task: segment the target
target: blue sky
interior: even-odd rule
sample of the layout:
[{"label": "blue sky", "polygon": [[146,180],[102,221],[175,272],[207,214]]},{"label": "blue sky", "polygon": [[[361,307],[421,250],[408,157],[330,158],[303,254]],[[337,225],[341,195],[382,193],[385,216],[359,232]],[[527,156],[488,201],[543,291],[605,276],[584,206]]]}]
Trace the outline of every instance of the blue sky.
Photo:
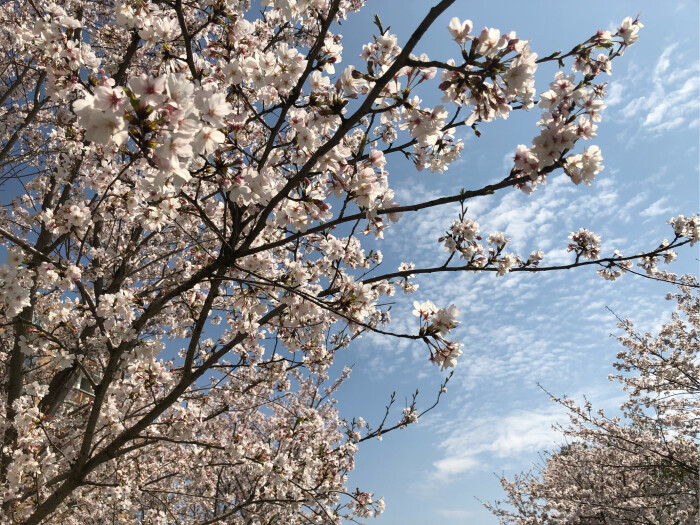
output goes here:
[{"label": "blue sky", "polygon": [[[462,310],[462,324],[457,331],[465,349],[443,402],[417,425],[363,445],[348,487],[360,487],[386,497],[387,511],[374,523],[412,525],[428,523],[488,525],[498,523],[476,500],[491,501],[502,495],[496,474],[510,475],[530,468],[541,450],[555,450],[562,439],[551,427],[556,421],[566,423],[566,413],[550,402],[537,383],[553,393],[580,398],[585,394],[597,407],[613,410],[622,401],[622,390],[606,379],[618,349],[614,316],[605,307],[649,330],[661,325],[671,306],[662,299],[671,287],[629,274],[613,284],[600,279],[592,268],[547,274],[433,276],[417,279],[421,289],[412,297],[398,296],[392,309],[393,331],[416,331],[417,321],[411,314],[413,300],[432,300],[441,307],[454,303]],[[458,53],[445,28],[452,16],[474,21],[474,33],[487,26],[515,32],[543,56],[557,50],[567,50],[599,29],[615,29],[626,16],[642,15],[641,39],[613,64],[606,109],[595,140],[587,142],[601,146],[606,167],[591,187],[575,186],[559,173],[530,197],[512,189],[469,203],[470,216],[478,220],[484,233],[500,229],[513,239],[513,249],[524,254],[541,247],[548,255],[544,262],[557,263],[569,260],[565,250],[569,233],[583,226],[603,236],[603,254],[618,249],[626,255],[656,246],[660,240],[671,235],[668,218],[698,212],[698,115],[699,111],[698,2],[617,2],[502,2],[494,4],[460,1],[438,20],[418,51],[443,61]],[[428,363],[424,346],[379,336],[364,336],[345,354],[344,363],[354,364],[354,373],[338,394],[342,414],[377,422],[392,391],[396,390],[399,410],[418,387],[423,405],[431,404],[443,375]],[[464,158],[442,175],[416,172],[410,164],[397,160],[389,162],[389,180],[401,204],[454,193],[461,188],[473,189],[502,178],[510,168],[517,144],[530,144],[540,112],[535,108],[530,114],[513,114],[508,121],[482,126],[480,139],[466,132]],[[387,232],[381,246],[387,272],[403,261],[424,265],[442,262],[437,238],[456,216],[456,207],[405,217]],[[402,44],[434,2],[385,0],[369,2],[363,13],[350,18],[343,26],[343,65],[358,63],[355,58],[372,33],[371,18],[376,11]],[[682,249],[671,271],[698,274],[698,247]],[[556,69],[538,71],[538,92],[545,90]],[[425,92],[425,105],[439,104]]]}]

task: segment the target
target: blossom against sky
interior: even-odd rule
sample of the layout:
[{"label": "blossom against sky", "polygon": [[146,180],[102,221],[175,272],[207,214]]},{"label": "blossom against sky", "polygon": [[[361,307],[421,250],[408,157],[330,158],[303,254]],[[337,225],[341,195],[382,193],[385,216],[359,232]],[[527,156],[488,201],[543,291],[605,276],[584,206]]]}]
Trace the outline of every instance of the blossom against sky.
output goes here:
[{"label": "blossom against sky", "polygon": [[[618,348],[614,338],[616,319],[606,306],[620,316],[634,319],[644,330],[657,328],[671,306],[662,301],[669,287],[630,274],[613,283],[602,280],[593,269],[581,268],[573,271],[531,275],[434,275],[417,278],[420,288],[412,298],[420,302],[432,299],[446,305],[454,303],[461,312],[457,335],[465,347],[442,403],[416,425],[361,448],[349,486],[367,486],[386,498],[387,510],[376,523],[415,525],[438,519],[445,524],[492,524],[497,522],[475,499],[492,500],[501,496],[497,475],[528,470],[543,449],[555,450],[562,440],[550,425],[566,421],[566,412],[551,403],[538,384],[555,394],[585,395],[597,406],[614,409],[622,398],[617,385],[606,380]],[[602,253],[631,253],[654,246],[673,234],[666,221],[679,214],[689,215],[698,210],[698,112],[699,108],[698,7],[695,2],[677,2],[671,7],[645,2],[642,6],[640,40],[613,65],[603,117],[592,143],[600,146],[605,167],[590,187],[573,185],[566,175],[556,175],[529,197],[515,189],[468,202],[469,211],[485,235],[497,229],[513,239],[512,249],[522,254],[541,249],[546,253],[544,263],[560,264],[573,259],[566,249],[569,234],[584,227],[600,235]],[[494,7],[461,1],[439,19],[418,51],[436,59],[447,59],[459,51],[446,29],[452,17],[473,21],[473,34],[485,26],[518,33],[540,56],[569,48],[600,30],[615,30],[625,17],[638,15],[640,2],[591,2],[583,9],[574,4],[535,2],[525,11],[520,2],[509,1]],[[466,145],[461,159],[443,174],[416,171],[410,163],[395,159],[388,161],[389,179],[401,204],[450,194],[460,188],[471,189],[502,178],[511,167],[518,144],[530,144],[540,112],[537,108],[482,127],[479,139],[469,129],[460,134]],[[355,371],[339,393],[342,413],[378,420],[393,389],[400,409],[418,386],[424,407],[432,404],[443,375],[427,363],[425,350],[419,345],[374,335],[358,340],[346,357]],[[408,215],[387,232],[382,248],[386,268],[402,263],[433,264],[445,253],[437,240],[459,213],[458,206],[441,208],[417,220]],[[423,2],[370,2],[365,12],[344,22],[344,62],[351,63],[373,31],[371,16],[377,11],[385,27],[405,40],[429,7]],[[392,311],[392,331],[415,330],[412,299],[398,297]],[[698,274],[698,246],[680,251],[671,271]],[[550,79],[544,69],[538,73],[537,94],[547,90],[556,70],[550,67]]]},{"label": "blossom against sky", "polygon": [[[23,429],[8,438],[33,457],[54,444],[39,420],[22,416],[56,411],[70,382],[66,378],[81,374],[97,388],[81,446],[76,439],[66,439],[67,454],[62,450],[45,463],[68,471],[61,488],[28,521],[41,522],[87,476],[130,441],[142,440],[141,429],[172,408],[156,425],[169,426],[177,440],[185,427],[192,435],[212,438],[210,466],[221,466],[219,454],[229,454],[218,442],[233,445],[230,480],[240,487],[243,476],[236,472],[244,446],[234,435],[242,423],[227,417],[245,417],[244,411],[232,409],[231,397],[251,394],[255,419],[247,448],[262,454],[258,434],[280,435],[294,452],[285,458],[282,446],[272,446],[280,465],[301,470],[280,477],[270,463],[264,464],[273,486],[291,481],[283,497],[309,502],[308,493],[326,499],[345,489],[345,467],[334,468],[332,485],[317,485],[323,463],[303,455],[325,453],[339,443],[334,407],[307,419],[307,409],[322,401],[304,374],[282,379],[277,364],[258,364],[247,371],[242,363],[263,357],[262,332],[254,331],[287,311],[272,331],[278,342],[292,350],[306,348],[310,359],[323,364],[329,357],[323,344],[333,319],[319,321],[322,307],[306,299],[327,282],[325,295],[337,294],[338,313],[359,327],[366,319],[383,319],[374,301],[389,301],[394,330],[430,338],[428,351],[405,337],[399,340],[369,333],[354,344],[338,365],[355,364],[355,376],[340,393],[343,416],[364,416],[372,424],[380,417],[391,389],[398,389],[396,412],[412,423],[416,419],[411,395],[417,385],[422,391],[418,409],[432,404],[447,367],[456,371],[447,396],[436,410],[401,435],[392,435],[359,453],[357,474],[348,485],[373,487],[390,505],[383,523],[490,521],[474,498],[498,498],[498,488],[489,472],[524,469],[540,449],[558,446],[550,425],[565,416],[537,387],[578,396],[587,391],[595,404],[614,407],[619,393],[604,381],[611,359],[607,334],[614,323],[605,306],[654,328],[663,310],[661,285],[627,275],[619,284],[602,280],[592,270],[511,275],[544,257],[545,264],[564,264],[620,250],[624,255],[655,248],[664,237],[672,237],[667,220],[697,211],[697,57],[679,37],[649,33],[653,46],[619,66],[615,60],[611,102],[598,132],[603,88],[577,89],[575,77],[544,64],[536,86],[532,77],[536,56],[567,49],[599,30],[591,45],[608,43],[612,30],[625,44],[635,41],[639,27],[633,13],[604,8],[581,15],[577,12],[521,12],[521,3],[496,12],[465,11],[471,4],[461,1],[432,30],[418,52],[443,60],[461,52],[469,29],[480,35],[472,47],[482,53],[478,61],[511,48],[519,54],[493,87],[478,81],[469,88],[472,107],[457,119],[458,131],[444,130],[449,115],[445,105],[460,97],[458,85],[475,80],[474,71],[456,71],[448,65],[434,83],[442,82],[443,99],[431,94],[421,80],[433,79],[432,67],[410,69],[408,83],[416,79],[424,101],[407,103],[399,97],[399,82],[392,79],[386,87],[404,109],[395,126],[385,122],[377,135],[391,143],[398,127],[416,141],[412,160],[390,159],[376,150],[342,166],[349,179],[338,178],[341,160],[351,155],[339,131],[362,118],[362,110],[346,121],[340,108],[361,107],[372,78],[395,54],[412,62],[398,50],[427,9],[425,2],[374,2],[363,16],[343,22],[344,52],[341,64],[339,42],[329,39],[321,62],[304,69],[299,50],[293,48],[300,35],[284,22],[302,2],[264,0],[284,8],[261,22],[271,42],[258,41],[260,54],[251,63],[246,42],[238,56],[197,63],[189,51],[186,61],[174,59],[165,45],[125,74],[139,44],[129,27],[137,23],[135,9],[121,4],[117,11],[118,32],[103,31],[110,16],[102,3],[78,14],[98,31],[82,37],[76,49],[78,21],[54,5],[46,24],[58,24],[54,33],[24,14],[27,24],[5,24],[7,42],[39,46],[48,58],[53,52],[52,38],[65,39],[69,68],[50,71],[59,105],[50,109],[68,121],[77,116],[77,128],[55,129],[57,139],[70,141],[70,156],[59,156],[55,173],[43,154],[34,155],[37,170],[65,188],[55,208],[37,207],[37,216],[15,209],[14,223],[20,232],[32,232],[36,217],[52,235],[71,234],[81,248],[72,251],[66,243],[65,258],[89,259],[82,267],[57,263],[35,253],[25,269],[25,242],[3,233],[15,245],[5,255],[9,265],[0,278],[7,292],[4,298],[9,316],[40,299],[35,327],[16,321],[8,376],[8,408],[23,397],[21,387],[26,376],[27,404],[10,410],[8,418],[33,429],[30,441]],[[394,205],[481,187],[506,175],[530,175],[516,180],[523,191],[506,191],[424,213],[420,219],[408,211],[380,244],[368,236],[363,246],[380,247],[386,256],[381,272],[413,267],[414,262],[423,268],[463,258],[480,268],[487,260],[494,272],[480,275],[438,272],[418,280],[419,291],[410,297],[394,297],[389,282],[376,285],[377,290],[341,272],[332,262],[345,254],[350,268],[369,273],[367,282],[380,280],[374,266],[380,255],[360,253],[360,241],[332,236],[314,237],[312,254],[301,263],[303,243],[297,242],[293,258],[279,248],[280,264],[242,263],[233,274],[245,287],[218,273],[240,255],[282,247],[275,238],[289,229],[312,235],[333,226],[325,198],[330,165],[335,198],[344,193],[369,215],[371,225],[363,233],[382,234],[385,224],[373,212]],[[137,478],[114,474],[141,492],[140,474],[155,475],[173,488],[209,480],[196,472],[200,444],[188,448],[192,456],[179,454],[179,444],[165,462],[159,454],[143,454],[152,464],[138,470]],[[98,56],[125,43],[115,35],[133,35],[123,67],[75,102],[57,79],[73,75],[83,61],[100,77]],[[41,484],[22,482],[50,478],[36,475],[23,455],[6,471],[18,513],[34,512],[19,501],[40,501]],[[230,17],[232,34],[216,19],[216,6],[192,12],[213,30],[211,36],[194,38],[213,56],[208,44],[251,32],[245,18]],[[98,326],[95,357],[65,365],[64,348],[76,341],[73,326]],[[228,374],[221,360],[230,350],[241,351],[241,364],[231,366],[254,390],[219,378],[189,393],[192,382],[212,372]],[[232,157],[233,181],[218,159],[211,162],[212,174],[222,177],[220,188],[201,170],[224,143],[251,152],[248,161]],[[130,256],[134,235],[123,229],[130,225],[143,237],[144,254],[159,253],[160,272],[152,262],[138,263],[125,289],[125,262]],[[30,331],[39,341],[52,334],[46,351],[61,373],[44,382],[50,367],[22,367],[24,356],[34,352]],[[226,223],[227,211],[251,226],[238,250],[219,231],[210,214]],[[184,344],[181,366],[155,362],[155,353],[172,350],[151,334],[170,335]],[[240,83],[244,75],[246,93],[239,93],[242,112],[262,110],[255,117],[241,120],[217,86]],[[154,241],[177,215],[203,222],[177,223],[176,248]],[[376,46],[362,49],[370,41],[372,6],[396,35],[375,36]],[[583,150],[574,151],[565,159],[565,172],[546,176],[554,160],[574,149],[577,136],[597,139]],[[45,72],[21,81],[36,91],[31,111],[27,96],[27,119],[38,110]],[[219,514],[219,482],[189,492],[214,503],[210,513]],[[98,239],[98,208],[107,207],[117,233]],[[305,99],[287,98],[302,70],[313,73]],[[74,278],[93,283],[94,303],[89,289],[77,286],[85,304],[93,308],[76,308],[70,295]],[[607,72],[611,66],[604,54],[595,61],[577,60],[577,70]],[[227,316],[226,325],[204,334],[208,313],[218,309]],[[295,433],[301,421],[329,422],[328,434],[302,426],[308,446]],[[60,435],[75,435],[76,420],[51,417]],[[50,202],[57,187],[39,180],[26,188],[50,194],[35,202]],[[407,72],[396,62],[370,91],[372,98],[397,71]],[[206,189],[193,197],[185,193],[183,210],[176,195],[194,183]],[[682,250],[676,272],[693,266],[692,250]],[[175,69],[148,78],[140,73],[175,61]],[[76,505],[95,521],[111,509]],[[29,152],[42,151],[43,132],[29,136]],[[357,130],[351,142],[362,150],[372,133]],[[273,114],[262,108],[281,101],[279,123],[270,129]],[[189,47],[181,3],[174,6],[185,43]],[[90,380],[90,367],[108,363],[98,383]],[[182,473],[182,480],[156,474],[163,465]],[[514,250],[526,256],[520,267],[514,254],[502,252],[508,238]],[[353,444],[335,449],[352,465]],[[384,106],[370,112],[368,131],[375,117],[386,120]],[[141,340],[131,337],[153,321],[154,329]],[[273,507],[262,504],[260,512],[285,521]],[[337,78],[339,90],[353,98],[353,103],[331,94]],[[480,136],[464,122],[503,120],[479,126]],[[279,20],[292,45],[279,42]],[[172,297],[178,305],[155,321]],[[140,160],[123,167],[125,150]],[[94,224],[94,241],[78,230]],[[274,191],[299,185],[294,197]],[[213,417],[203,416],[205,407],[220,406]],[[331,112],[316,105],[316,89]],[[76,324],[55,313],[57,303]],[[57,329],[70,344],[55,344]],[[113,285],[103,286],[103,275],[114,275]],[[52,295],[36,294],[59,283]],[[33,195],[18,198],[29,209]],[[138,34],[150,45],[150,29]],[[213,326],[221,326],[222,316],[211,316]],[[217,296],[220,284],[231,292]],[[160,16],[145,9],[138,16]],[[310,223],[324,221],[324,225],[310,230]],[[293,145],[290,156],[276,157]],[[491,61],[474,64],[494,69]],[[267,215],[277,204],[274,221]]]}]

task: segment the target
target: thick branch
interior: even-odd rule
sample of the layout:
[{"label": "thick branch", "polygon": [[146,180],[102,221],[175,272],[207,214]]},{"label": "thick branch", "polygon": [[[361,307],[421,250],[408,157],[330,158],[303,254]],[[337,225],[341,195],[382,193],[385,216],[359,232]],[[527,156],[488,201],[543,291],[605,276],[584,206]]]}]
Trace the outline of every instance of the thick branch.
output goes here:
[{"label": "thick branch", "polygon": [[244,254],[264,228],[268,217],[279,203],[289,195],[309,174],[318,161],[340,143],[347,134],[368,112],[384,88],[394,77],[404,65],[414,48],[432,24],[449,6],[453,4],[455,0],[442,0],[439,4],[433,7],[411,36],[394,62],[377,81],[360,106],[353,115],[343,121],[333,136],[314,153],[294,177],[289,180],[285,185],[270,201],[260,214],[257,222],[236,252],[238,254]]}]

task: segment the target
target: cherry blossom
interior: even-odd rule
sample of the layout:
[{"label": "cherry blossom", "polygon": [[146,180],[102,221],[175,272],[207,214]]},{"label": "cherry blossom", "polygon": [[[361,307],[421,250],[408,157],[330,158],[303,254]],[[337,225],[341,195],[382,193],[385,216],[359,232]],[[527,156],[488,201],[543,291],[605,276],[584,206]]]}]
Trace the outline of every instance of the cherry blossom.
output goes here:
[{"label": "cherry blossom", "polygon": [[618,326],[624,333],[617,339],[623,346],[614,365],[618,372],[609,379],[622,383],[627,398],[621,406],[622,417],[606,415],[603,410],[595,410],[589,401],[581,405],[566,397],[551,396],[552,400],[568,409],[570,424],[559,427],[567,441],[559,450],[547,454],[538,470],[501,480],[505,493],[505,501],[485,505],[504,523],[538,524],[543,523],[694,523],[700,514],[697,483],[698,469],[698,372],[697,356],[699,349],[697,335],[700,324],[700,301],[697,278],[690,276],[676,277],[679,292],[668,296],[677,302],[676,311],[656,335],[639,333],[631,321],[623,319]]},{"label": "cherry blossom", "polygon": [[473,27],[471,20],[466,20],[462,23],[457,17],[453,17],[448,25],[448,29],[454,40],[459,44],[463,44],[467,41],[472,38],[469,35]]},{"label": "cherry blossom", "polygon": [[[678,215],[670,221],[672,234],[656,248],[625,256],[602,245],[599,236],[583,228],[572,234],[572,263],[545,267],[546,255],[534,246],[522,257],[503,231],[483,237],[479,219],[469,208],[470,200],[510,188],[531,192],[561,170],[576,184],[593,184],[604,168],[598,146],[579,147],[578,141],[593,139],[604,108],[604,85],[598,78],[639,37],[640,22],[627,18],[616,33],[599,31],[564,54],[544,55],[514,33],[490,27],[472,36],[473,22],[453,18],[447,27],[437,20],[455,0],[436,0],[411,37],[391,33],[377,17],[374,38],[356,49],[345,49],[341,23],[363,7],[363,0],[294,0],[174,2],[9,2],[0,7],[1,72],[0,183],[24,185],[0,212],[0,238],[8,255],[0,268],[0,487],[3,497],[0,525],[112,523],[341,523],[381,514],[385,501],[370,492],[345,486],[360,443],[414,423],[425,411],[415,397],[403,413],[388,406],[386,418],[375,425],[339,414],[332,397],[350,373],[336,368],[336,357],[369,333],[414,343],[438,373],[459,366],[465,344],[455,333],[463,320],[456,306],[434,297],[421,297],[404,331],[392,324],[391,304],[420,289],[416,279],[430,273],[491,272],[506,280],[511,272],[553,270],[594,265],[606,280],[633,271],[634,262],[656,279],[669,276],[658,265],[672,262],[679,247],[698,242],[698,217]],[[450,195],[428,200],[419,194],[399,203],[391,158],[407,158],[417,170],[402,177],[450,177],[465,148],[460,129],[473,132],[522,110],[542,112],[530,145],[517,144],[513,164],[497,183],[464,189],[458,179]],[[403,263],[395,271],[384,267],[383,236],[399,219],[442,206],[455,213],[442,233],[434,231],[436,265]],[[558,71],[546,92],[537,95],[534,82],[541,63],[570,61],[573,73]],[[450,45],[440,57],[421,54],[419,42],[434,23]]]}]

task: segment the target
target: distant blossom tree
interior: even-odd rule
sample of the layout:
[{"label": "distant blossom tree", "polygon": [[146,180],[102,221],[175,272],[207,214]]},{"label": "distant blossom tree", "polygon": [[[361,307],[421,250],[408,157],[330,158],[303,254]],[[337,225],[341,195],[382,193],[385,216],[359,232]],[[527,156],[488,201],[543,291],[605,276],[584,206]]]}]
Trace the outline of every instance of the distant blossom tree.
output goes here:
[{"label": "distant blossom tree", "polygon": [[[426,342],[428,359],[445,369],[454,366],[462,350],[451,334],[460,317],[456,307],[416,301],[416,333],[389,333],[389,311],[382,298],[415,291],[414,275],[433,272],[529,272],[596,264],[604,277],[614,279],[638,260],[653,274],[660,259],[673,260],[676,247],[699,239],[698,217],[672,219],[673,238],[642,254],[602,256],[599,236],[583,228],[571,235],[572,264],[545,267],[541,250],[522,256],[507,251],[509,240],[499,231],[484,236],[466,208],[467,200],[513,186],[529,193],[560,168],[577,184],[590,184],[603,166],[597,146],[576,150],[578,141],[595,137],[606,88],[598,78],[638,37],[639,21],[627,17],[616,32],[600,31],[570,51],[540,58],[523,39],[488,28],[473,34],[471,21],[450,20],[448,28],[458,60],[434,60],[413,54],[425,32],[454,1],[440,0],[403,44],[376,20],[377,35],[363,47],[357,67],[342,65],[342,37],[334,31],[342,19],[364,6],[361,0],[264,0],[252,9],[250,0],[130,0],[82,1],[8,0],[0,5],[0,179],[24,190],[0,211],[0,232],[8,256],[0,269],[0,458],[1,524],[198,524],[338,523],[376,515],[384,505],[370,493],[345,488],[358,443],[415,421],[421,413],[415,402],[371,428],[361,419],[341,419],[331,395],[347,375],[328,376],[335,353],[367,330]],[[500,182],[429,201],[396,203],[385,167],[390,154],[407,156],[419,170],[441,173],[460,156],[464,145],[454,134],[460,126],[473,129],[537,105],[544,111],[532,145],[518,145],[513,167]],[[360,233],[381,239],[383,231],[402,214],[455,203],[463,206],[448,231],[435,233],[448,255],[435,267],[417,268],[408,261],[395,271],[377,271],[383,254],[363,249]],[[536,97],[534,75],[541,62],[572,63],[573,74],[557,73],[549,90]],[[413,92],[417,85],[435,85],[445,104],[427,108]]]},{"label": "distant blossom tree", "polygon": [[693,525],[700,519],[700,339],[700,296],[696,277],[685,276],[678,292],[667,297],[677,301],[677,310],[656,335],[638,333],[630,320],[622,320],[618,326],[626,333],[618,339],[626,349],[618,353],[614,366],[620,373],[609,378],[621,382],[629,398],[620,406],[623,417],[609,417],[601,410],[594,411],[590,401],[581,406],[567,398],[551,397],[570,411],[570,425],[561,428],[569,443],[557,452],[547,455],[543,464],[532,472],[501,481],[506,493],[505,501],[487,505],[503,524],[534,525],[563,525],[644,524]]}]

